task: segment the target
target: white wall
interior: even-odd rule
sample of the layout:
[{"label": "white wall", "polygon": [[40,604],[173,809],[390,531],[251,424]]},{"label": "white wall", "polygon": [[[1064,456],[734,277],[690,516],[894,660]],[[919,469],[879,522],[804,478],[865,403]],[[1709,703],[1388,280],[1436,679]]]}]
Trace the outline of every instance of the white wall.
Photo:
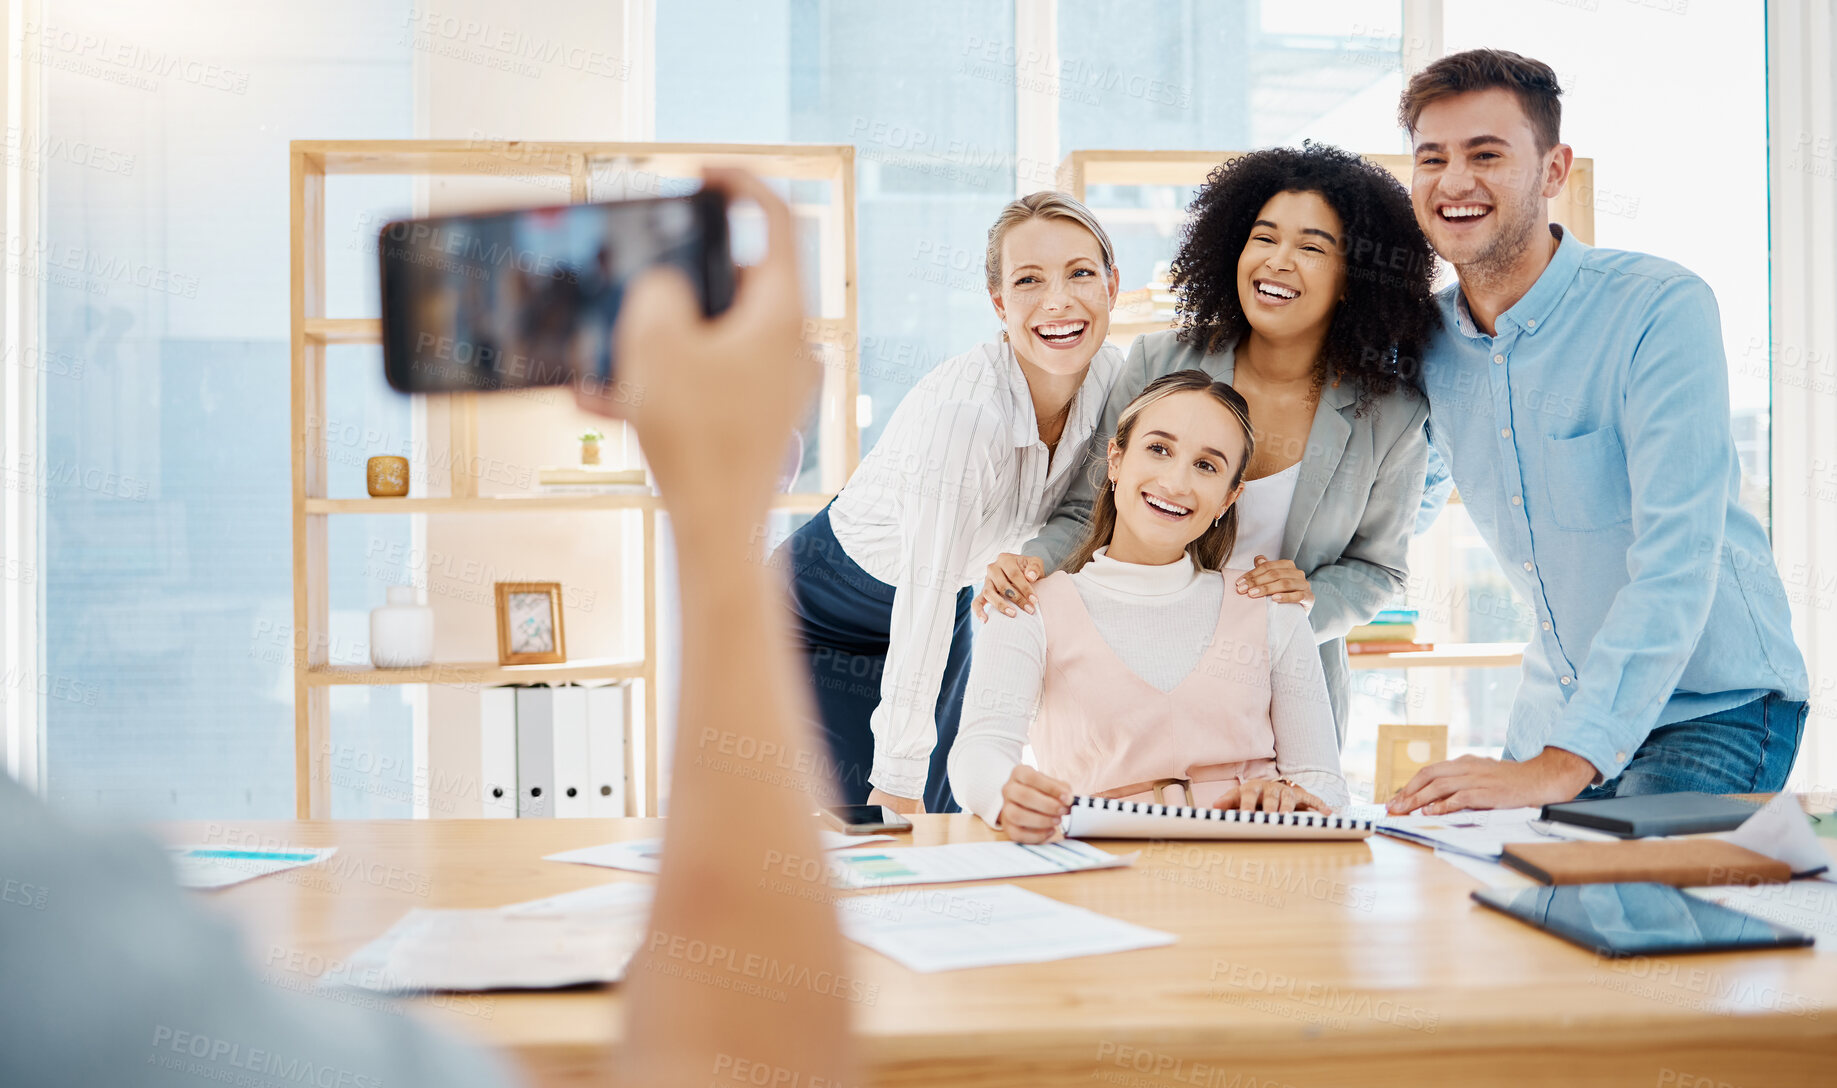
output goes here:
[{"label": "white wall", "polygon": [[1837,326],[1837,106],[1837,21],[1827,0],[1773,0],[1768,5],[1770,218],[1772,321],[1769,356],[1773,404],[1774,546],[1793,609],[1796,636],[1811,668],[1813,707],[1792,784],[1799,789],[1837,792],[1837,551]]}]

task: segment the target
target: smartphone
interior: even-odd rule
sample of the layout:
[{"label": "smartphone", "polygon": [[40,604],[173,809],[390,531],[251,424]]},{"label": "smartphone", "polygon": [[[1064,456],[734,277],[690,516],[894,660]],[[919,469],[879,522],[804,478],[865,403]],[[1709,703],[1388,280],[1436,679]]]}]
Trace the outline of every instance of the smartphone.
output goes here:
[{"label": "smartphone", "polygon": [[1814,943],[1813,936],[1685,893],[1674,887],[1652,883],[1611,883],[1547,887],[1523,890],[1491,888],[1471,892],[1472,899],[1603,956],[1622,957],[1677,953],[1801,947]]},{"label": "smartphone", "polygon": [[869,834],[887,832],[910,831],[912,823],[902,815],[889,808],[877,805],[826,806],[822,811],[826,820],[845,834]]},{"label": "smartphone", "polygon": [[704,315],[713,316],[730,306],[736,282],[724,195],[706,188],[690,195],[393,221],[382,227],[378,241],[384,366],[389,385],[404,393],[484,391],[595,381],[608,390],[617,373],[613,331],[627,286],[638,273],[658,264],[680,268],[698,294]]}]

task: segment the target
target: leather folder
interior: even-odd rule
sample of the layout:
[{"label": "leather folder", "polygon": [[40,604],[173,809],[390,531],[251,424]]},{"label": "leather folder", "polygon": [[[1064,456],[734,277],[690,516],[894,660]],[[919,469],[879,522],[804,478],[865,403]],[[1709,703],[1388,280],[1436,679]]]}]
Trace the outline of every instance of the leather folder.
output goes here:
[{"label": "leather folder", "polygon": [[1642,840],[1603,842],[1517,843],[1504,846],[1503,863],[1543,883],[1553,885],[1646,882],[1677,886],[1743,885],[1786,882],[1792,877],[1788,864],[1718,839]]},{"label": "leather folder", "polygon": [[1541,819],[1600,830],[1622,838],[1638,838],[1695,834],[1734,830],[1760,809],[1759,803],[1741,798],[1693,792],[1622,796],[1588,801],[1571,801],[1544,805],[1541,811]]}]

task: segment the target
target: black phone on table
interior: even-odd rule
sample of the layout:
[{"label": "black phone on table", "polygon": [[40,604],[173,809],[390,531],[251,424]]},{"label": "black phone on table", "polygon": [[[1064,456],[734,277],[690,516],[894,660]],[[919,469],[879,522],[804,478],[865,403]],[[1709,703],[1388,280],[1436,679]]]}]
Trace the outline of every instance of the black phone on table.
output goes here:
[{"label": "black phone on table", "polygon": [[660,263],[681,269],[700,298],[704,315],[714,316],[731,305],[736,281],[724,195],[705,188],[689,195],[392,221],[381,228],[379,240],[383,362],[389,385],[407,394],[482,391],[569,384],[585,379],[608,391],[616,379],[614,328],[627,286],[641,272]]},{"label": "black phone on table", "polygon": [[1678,953],[1802,947],[1813,943],[1813,936],[1685,893],[1675,887],[1653,883],[1575,884],[1527,889],[1487,888],[1470,893],[1478,902],[1604,956],[1619,957]]},{"label": "black phone on table", "polygon": [[826,806],[822,811],[826,820],[839,830],[850,835],[911,831],[912,825],[906,817],[885,806],[875,805]]}]

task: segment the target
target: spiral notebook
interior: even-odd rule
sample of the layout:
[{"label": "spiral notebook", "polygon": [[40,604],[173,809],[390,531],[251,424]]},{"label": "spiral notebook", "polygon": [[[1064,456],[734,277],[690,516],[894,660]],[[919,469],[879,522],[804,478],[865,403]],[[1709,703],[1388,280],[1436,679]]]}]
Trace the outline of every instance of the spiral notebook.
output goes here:
[{"label": "spiral notebook", "polygon": [[1062,824],[1065,835],[1072,838],[1123,838],[1218,840],[1350,840],[1367,838],[1374,832],[1373,820],[1312,812],[1272,813],[1214,809],[1076,796]]}]

